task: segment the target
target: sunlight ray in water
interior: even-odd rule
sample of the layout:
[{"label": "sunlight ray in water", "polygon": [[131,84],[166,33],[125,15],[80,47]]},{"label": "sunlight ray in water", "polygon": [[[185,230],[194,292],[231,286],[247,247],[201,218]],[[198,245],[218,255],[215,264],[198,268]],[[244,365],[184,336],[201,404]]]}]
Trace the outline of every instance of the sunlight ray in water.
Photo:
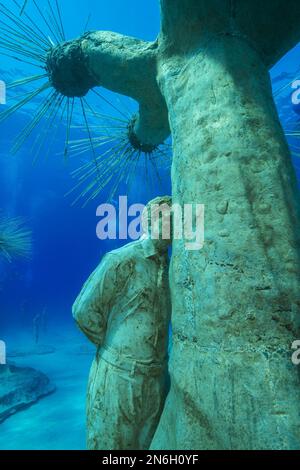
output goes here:
[{"label": "sunlight ray in water", "polygon": [[24,2],[21,9],[20,14],[21,15],[22,15],[27,5],[28,1],[29,0],[24,0]]}]

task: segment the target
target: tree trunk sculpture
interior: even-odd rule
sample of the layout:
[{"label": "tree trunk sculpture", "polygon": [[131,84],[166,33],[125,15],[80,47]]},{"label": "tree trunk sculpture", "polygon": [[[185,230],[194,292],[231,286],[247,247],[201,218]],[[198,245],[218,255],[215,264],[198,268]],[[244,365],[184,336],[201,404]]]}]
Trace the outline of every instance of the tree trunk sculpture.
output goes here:
[{"label": "tree trunk sculpture", "polygon": [[48,57],[48,70],[53,86],[68,96],[80,96],[96,85],[130,96],[140,103],[140,111],[132,129],[132,139],[148,146],[161,144],[171,130],[174,146],[172,177],[174,203],[205,203],[206,246],[200,251],[185,251],[185,240],[174,240],[171,272],[173,344],[170,366],[171,389],[161,421],[152,445],[152,449],[300,449],[300,386],[298,369],[291,363],[291,343],[299,337],[300,301],[300,231],[299,196],[288,147],[275,109],[268,70],[300,40],[300,3],[293,0],[161,0],[161,31],[157,41],[150,43],[108,32],[87,33],[80,39],[58,46]]}]

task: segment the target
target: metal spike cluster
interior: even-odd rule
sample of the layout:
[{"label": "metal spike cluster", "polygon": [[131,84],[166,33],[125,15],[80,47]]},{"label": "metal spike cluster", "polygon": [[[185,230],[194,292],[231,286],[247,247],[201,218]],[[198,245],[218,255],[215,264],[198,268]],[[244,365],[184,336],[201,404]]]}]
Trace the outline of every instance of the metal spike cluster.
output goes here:
[{"label": "metal spike cluster", "polygon": [[[63,154],[66,159],[70,151],[79,153],[90,152],[93,160],[78,169],[73,176],[78,176],[79,185],[89,182],[80,196],[92,200],[109,184],[113,183],[112,195],[122,180],[130,181],[128,167],[137,166],[142,159],[150,166],[159,178],[156,163],[160,158],[170,165],[170,146],[164,145],[154,148],[152,152],[142,151],[136,148],[130,143],[128,129],[132,116],[124,112],[95,89],[91,91],[122,118],[119,119],[97,113],[91,108],[85,96],[77,98],[65,96],[53,87],[49,78],[47,67],[47,58],[53,49],[59,44],[67,42],[58,0],[45,0],[44,4],[36,0],[32,0],[32,6],[44,25],[45,31],[29,15],[26,9],[27,0],[22,5],[16,0],[11,0],[17,11],[8,7],[0,0],[0,54],[29,65],[41,71],[32,75],[15,81],[7,86],[7,90],[21,88],[40,81],[41,83],[35,90],[16,97],[13,105],[0,114],[0,124],[34,100],[39,102],[31,120],[17,136],[12,146],[12,152],[16,153],[24,145],[25,141],[34,135],[30,150],[36,160],[46,146],[47,157],[61,127],[62,121],[66,122],[66,134]],[[72,144],[70,149],[70,141],[74,112],[74,108],[77,103],[83,120],[87,138]],[[105,125],[92,128],[89,122],[90,117],[105,121],[106,119],[119,123],[109,128]],[[96,154],[105,149],[104,153]]]},{"label": "metal spike cluster", "polygon": [[72,189],[70,193],[80,191],[74,203],[81,199],[85,201],[85,205],[96,198],[105,188],[110,187],[110,191],[108,197],[108,202],[113,200],[122,182],[125,183],[129,192],[135,176],[139,175],[139,180],[152,191],[157,194],[157,186],[161,185],[161,181],[160,174],[161,170],[169,170],[171,166],[171,145],[167,143],[158,146],[148,151],[144,151],[131,145],[129,135],[131,128],[131,122],[135,118],[129,115],[126,119],[106,116],[98,113],[97,117],[102,120],[102,124],[91,127],[93,131],[98,136],[94,137],[88,137],[70,142],[70,148],[73,155],[79,156],[87,152],[92,143],[94,149],[98,151],[99,156],[96,157],[97,163],[97,167],[91,162],[85,162],[73,172],[72,176],[77,180],[76,186]]},{"label": "metal spike cluster", "polygon": [[32,250],[32,235],[30,230],[26,228],[24,219],[21,217],[17,217],[11,218],[2,216],[0,219],[0,253],[6,260],[10,262],[16,258],[30,258]]}]

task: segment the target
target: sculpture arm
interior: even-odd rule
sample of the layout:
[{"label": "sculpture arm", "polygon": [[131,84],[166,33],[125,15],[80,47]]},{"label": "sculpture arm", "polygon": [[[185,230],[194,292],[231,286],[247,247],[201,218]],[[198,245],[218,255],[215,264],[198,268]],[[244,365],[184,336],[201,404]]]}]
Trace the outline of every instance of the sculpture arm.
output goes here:
[{"label": "sculpture arm", "polygon": [[106,331],[107,320],[110,308],[110,303],[114,296],[116,273],[116,264],[110,255],[106,255],[100,264],[88,279],[73,306],[73,316],[78,326],[91,342],[98,346],[102,346]]},{"label": "sculpture arm", "polygon": [[168,112],[166,104],[157,82],[157,68],[158,42],[147,42],[134,38],[121,35],[113,32],[98,31],[86,33],[80,38],[60,44],[51,50],[47,57],[47,71],[49,75],[49,80],[55,89],[65,96],[72,97],[76,96],[83,97],[90,89],[99,86],[133,98],[139,103],[139,112],[134,121],[133,131],[139,143],[145,145],[156,146],[164,142],[170,133],[168,118]]},{"label": "sculpture arm", "polygon": [[97,84],[110,90],[131,97],[140,104],[139,114],[135,126],[135,133],[142,144],[160,145],[170,134],[168,119],[168,113],[166,105],[157,83],[157,64],[158,42],[147,42],[134,38],[125,36],[112,32],[99,31],[88,33],[82,41],[82,49],[86,58],[87,68]]}]

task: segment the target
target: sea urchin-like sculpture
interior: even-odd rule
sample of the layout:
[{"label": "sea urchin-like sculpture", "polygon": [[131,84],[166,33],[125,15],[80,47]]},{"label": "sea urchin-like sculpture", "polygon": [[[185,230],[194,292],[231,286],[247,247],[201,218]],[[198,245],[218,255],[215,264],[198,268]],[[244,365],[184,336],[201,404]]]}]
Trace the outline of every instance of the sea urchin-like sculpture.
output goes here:
[{"label": "sea urchin-like sculpture", "polygon": [[29,258],[32,252],[32,248],[31,231],[25,226],[23,217],[16,217],[12,218],[6,217],[0,217],[0,253],[4,258],[10,262],[16,258]]},{"label": "sea urchin-like sculpture", "polygon": [[[89,118],[91,113],[98,116],[87,101],[87,95],[90,90],[98,97],[116,110],[116,107],[103,96],[95,87],[104,87],[121,94],[133,97],[140,107],[134,117],[122,116],[127,119],[128,129],[125,135],[127,139],[119,147],[115,146],[113,154],[125,157],[123,163],[130,161],[130,157],[146,156],[150,156],[149,163],[153,162],[153,153],[163,158],[166,140],[170,134],[166,106],[155,79],[156,67],[156,53],[157,45],[150,45],[146,42],[109,32],[85,32],[81,37],[67,42],[58,1],[48,2],[45,9],[36,0],[32,0],[33,7],[45,26],[45,31],[35,23],[27,12],[23,10],[22,18],[0,1],[0,32],[4,33],[0,41],[0,47],[6,55],[23,62],[31,64],[40,70],[39,74],[8,84],[7,89],[28,85],[34,82],[42,82],[37,90],[27,93],[13,105],[0,114],[0,123],[34,99],[46,93],[32,119],[16,138],[12,148],[13,153],[18,151],[25,141],[37,127],[45,125],[44,130],[40,130],[34,142],[37,157],[47,141],[48,152],[50,147],[47,138],[51,141],[55,133],[55,124],[66,117],[66,139],[64,155],[68,155],[70,136],[74,114],[74,105],[78,102],[88,136],[88,147],[91,152],[99,189],[105,179],[101,173],[99,166],[101,155],[96,154]],[[124,68],[124,74],[116,73],[116,65]],[[123,153],[125,143],[127,154]],[[18,1],[12,0],[19,8]],[[95,62],[91,59],[95,53]],[[99,61],[100,69],[96,66]]]}]

